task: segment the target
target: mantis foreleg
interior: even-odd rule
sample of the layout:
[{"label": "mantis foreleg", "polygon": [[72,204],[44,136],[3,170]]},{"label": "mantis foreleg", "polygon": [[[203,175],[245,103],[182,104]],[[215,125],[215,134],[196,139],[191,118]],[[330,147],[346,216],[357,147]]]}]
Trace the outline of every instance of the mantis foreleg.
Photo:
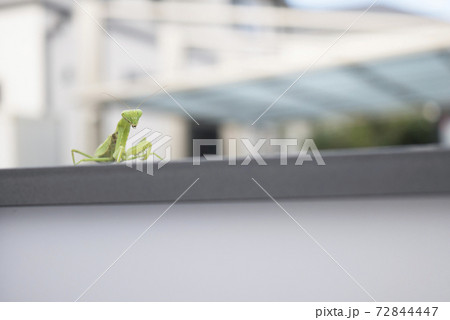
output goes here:
[{"label": "mantis foreleg", "polygon": [[122,157],[127,155],[123,153],[125,152],[125,146],[118,146],[116,151],[114,152],[113,157],[116,161],[117,162],[119,162],[123,160]]}]

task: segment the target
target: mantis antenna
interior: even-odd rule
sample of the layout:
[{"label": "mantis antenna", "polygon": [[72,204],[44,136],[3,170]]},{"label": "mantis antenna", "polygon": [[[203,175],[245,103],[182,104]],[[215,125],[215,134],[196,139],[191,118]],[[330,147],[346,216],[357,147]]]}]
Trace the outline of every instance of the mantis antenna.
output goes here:
[{"label": "mantis antenna", "polygon": [[121,104],[127,108],[130,109],[132,108],[125,103],[114,96],[105,92],[102,93],[111,97],[117,102]]},{"label": "mantis antenna", "polygon": [[[163,86],[165,87],[162,87],[147,97],[135,108],[134,109],[137,109],[145,102],[165,88],[167,86]],[[113,98],[116,101],[124,106],[129,109],[133,109],[134,108],[132,108],[128,105],[114,96],[105,92],[103,92],[104,94],[109,96]]]}]

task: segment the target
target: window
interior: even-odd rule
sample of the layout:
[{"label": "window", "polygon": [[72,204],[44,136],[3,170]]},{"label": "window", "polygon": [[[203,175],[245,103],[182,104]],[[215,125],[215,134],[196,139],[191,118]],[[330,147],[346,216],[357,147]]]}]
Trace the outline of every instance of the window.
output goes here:
[{"label": "window", "polygon": [[[194,123],[191,127],[191,134],[192,140],[191,138],[190,156],[192,156],[192,141],[195,139],[219,139],[218,131],[218,127],[216,123],[205,123],[201,120],[201,125],[199,126]],[[213,155],[217,154],[216,146],[212,145],[211,146],[205,145],[200,146],[200,155],[203,156],[206,154]]]}]

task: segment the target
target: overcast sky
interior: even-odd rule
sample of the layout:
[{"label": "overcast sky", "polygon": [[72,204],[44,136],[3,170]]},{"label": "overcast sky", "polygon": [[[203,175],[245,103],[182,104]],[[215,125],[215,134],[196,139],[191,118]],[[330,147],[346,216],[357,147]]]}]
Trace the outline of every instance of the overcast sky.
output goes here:
[{"label": "overcast sky", "polygon": [[[450,21],[450,0],[378,0],[376,5],[382,5],[410,13],[432,17],[443,20]],[[354,7],[360,7],[364,6],[369,7],[374,0],[286,0],[291,6],[296,7],[314,9],[344,9]]]}]

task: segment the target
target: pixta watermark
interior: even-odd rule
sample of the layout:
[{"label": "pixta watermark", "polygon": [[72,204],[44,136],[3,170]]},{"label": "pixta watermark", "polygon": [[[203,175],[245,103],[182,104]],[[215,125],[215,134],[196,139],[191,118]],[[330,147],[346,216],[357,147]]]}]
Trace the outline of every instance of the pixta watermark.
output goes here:
[{"label": "pixta watermark", "polygon": [[[245,166],[249,164],[254,160],[257,165],[268,165],[260,153],[261,148],[267,144],[279,148],[279,154],[280,165],[288,165],[288,147],[299,147],[299,143],[298,139],[260,139],[253,144],[249,139],[244,138],[242,139],[228,139],[228,155],[227,157],[229,165],[241,165]],[[215,146],[217,154],[213,155],[204,154],[203,157],[207,160],[224,160],[224,139],[193,139],[193,165],[200,165],[202,156],[201,151],[201,146]],[[296,153],[296,158],[295,165],[302,165],[306,161],[315,161],[317,165],[326,165],[313,139],[305,139],[302,144],[300,151]],[[237,149],[240,142],[248,153],[242,161],[238,161]],[[291,157],[294,154],[290,153]]]},{"label": "pixta watermark", "polygon": [[[144,163],[148,163],[145,167],[145,173],[153,176],[155,167],[159,170],[169,162],[171,161],[171,146],[166,144],[171,141],[172,137],[169,136],[157,131],[145,128],[127,140],[127,149],[130,154],[130,160],[125,162],[126,166],[133,168],[141,172],[144,172]],[[156,166],[153,165],[154,162],[158,162]]]},{"label": "pixta watermark", "polygon": [[[276,148],[279,159],[279,164],[283,166],[288,164],[288,156],[295,157],[295,165],[298,166],[302,165],[306,162],[315,162],[318,166],[326,165],[313,139],[309,139],[301,140],[301,146],[298,139],[259,139],[253,144],[250,139],[243,138],[241,139],[193,139],[192,144],[192,163],[196,166],[201,164],[201,159],[203,158],[208,161],[215,160],[224,160],[224,146],[227,142],[227,158],[228,165],[233,166],[240,165],[244,166],[249,165],[252,161],[259,165],[263,166],[267,164],[260,152],[263,147],[269,145]],[[145,128],[127,140],[127,148],[129,145],[130,160],[126,161],[126,165],[141,172],[144,172],[150,175],[154,175],[154,171],[160,169],[168,163],[172,158],[170,145],[167,145],[173,138],[160,132]],[[215,146],[215,154],[202,154],[202,147],[208,147]],[[241,150],[240,155],[243,149],[245,155],[238,157],[238,145]],[[299,150],[294,154],[288,151],[290,147]]]}]

